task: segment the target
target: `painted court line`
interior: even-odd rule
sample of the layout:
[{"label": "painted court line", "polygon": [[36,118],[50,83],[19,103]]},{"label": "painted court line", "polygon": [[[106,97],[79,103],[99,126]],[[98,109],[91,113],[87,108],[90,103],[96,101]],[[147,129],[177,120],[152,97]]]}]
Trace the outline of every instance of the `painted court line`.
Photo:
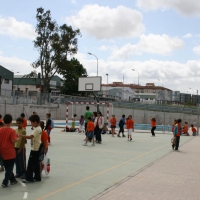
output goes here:
[{"label": "painted court line", "polygon": [[21,180],[20,182],[23,187],[25,187],[26,186]]},{"label": "painted court line", "polygon": [[105,173],[112,170],[117,168],[128,163],[133,161],[137,159],[147,155],[160,149],[166,146],[169,146],[169,143],[166,143],[168,144],[159,147],[150,151],[133,158],[129,160],[123,162],[107,169],[95,174],[91,176],[74,183],[73,183],[69,185],[59,189],[55,191],[43,196],[36,199],[37,200],[39,200],[44,199],[48,197],[56,194],[67,189],[79,184],[93,178]]},{"label": "painted court line", "polygon": [[27,199],[28,195],[28,192],[25,192],[23,198],[23,199]]}]

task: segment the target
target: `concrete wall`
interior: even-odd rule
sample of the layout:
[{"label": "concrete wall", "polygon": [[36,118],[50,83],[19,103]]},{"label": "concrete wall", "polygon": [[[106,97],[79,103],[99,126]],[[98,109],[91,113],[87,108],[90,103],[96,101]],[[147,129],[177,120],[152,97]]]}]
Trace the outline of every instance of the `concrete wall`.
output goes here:
[{"label": "concrete wall", "polygon": [[[113,113],[116,117],[118,121],[119,121],[123,113],[127,116],[132,115],[135,122],[136,123],[149,124],[152,117],[155,117],[158,125],[160,124],[171,125],[174,119],[176,119],[181,118],[183,122],[187,121],[190,124],[194,122],[197,124],[197,115],[178,113],[159,112],[155,111],[141,110],[121,108],[114,107],[113,109]],[[58,109],[58,105],[53,105],[54,107],[43,106],[31,105],[26,106],[20,105],[6,105],[6,108],[4,104],[0,104],[0,114],[4,115],[5,113],[5,109],[6,109],[6,113],[12,114],[14,121],[23,111],[28,118],[31,114],[32,116],[33,111],[36,111],[41,118],[41,119],[45,119],[46,117],[46,113],[50,112],[52,116],[53,119],[58,120],[65,120],[66,118],[66,107],[63,103]],[[72,115],[76,113],[78,117],[77,118],[78,120],[81,115],[83,115],[85,111],[86,105],[74,105],[72,111],[72,105],[70,105],[69,108],[69,117],[70,119]],[[100,109],[102,113],[105,117],[106,119],[106,111],[107,107],[105,106],[101,106],[100,104]],[[91,112],[92,111],[96,111],[96,106],[92,105],[90,107]],[[110,116],[111,118],[112,111],[112,107],[110,107]]]}]

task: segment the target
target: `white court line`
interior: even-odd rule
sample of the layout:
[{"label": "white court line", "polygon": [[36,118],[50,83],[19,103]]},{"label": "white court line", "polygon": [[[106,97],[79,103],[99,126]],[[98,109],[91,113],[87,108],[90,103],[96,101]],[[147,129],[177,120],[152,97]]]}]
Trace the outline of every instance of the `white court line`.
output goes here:
[{"label": "white court line", "polygon": [[26,186],[21,180],[20,182],[23,187],[25,187]]},{"label": "white court line", "polygon": [[25,192],[23,198],[23,199],[27,199],[28,195],[28,192]]}]

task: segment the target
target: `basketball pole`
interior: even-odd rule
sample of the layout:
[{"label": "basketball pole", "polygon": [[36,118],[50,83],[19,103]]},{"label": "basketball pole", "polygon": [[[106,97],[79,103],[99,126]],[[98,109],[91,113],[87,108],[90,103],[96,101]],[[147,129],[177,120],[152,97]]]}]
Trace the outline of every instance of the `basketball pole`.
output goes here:
[{"label": "basketball pole", "polygon": [[99,100],[98,96],[94,91],[93,93],[95,98],[97,102],[97,112],[100,112],[99,107]]}]

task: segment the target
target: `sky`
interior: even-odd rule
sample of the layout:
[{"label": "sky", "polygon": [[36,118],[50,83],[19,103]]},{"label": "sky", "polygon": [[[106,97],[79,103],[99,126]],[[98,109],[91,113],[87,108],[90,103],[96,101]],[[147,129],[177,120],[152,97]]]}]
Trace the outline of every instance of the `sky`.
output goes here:
[{"label": "sky", "polygon": [[[31,63],[35,61],[39,54],[34,47],[33,42],[36,36],[35,30],[36,22],[36,12],[37,8],[42,7],[46,10],[50,10],[52,17],[60,25],[65,24],[70,25],[75,29],[79,28],[82,36],[78,38],[78,51],[75,56],[86,69],[89,76],[97,76],[97,61],[96,56],[98,59],[98,75],[102,77],[102,83],[107,83],[107,78],[106,74],[108,74],[108,84],[117,81],[122,81],[126,84],[132,83],[137,85],[139,77],[139,84],[144,85],[150,83],[168,88],[175,91],[180,91],[186,93],[200,93],[200,28],[199,24],[200,16],[200,0],[194,0],[105,0],[36,0],[32,1],[22,0],[19,1],[13,0],[0,1],[0,65],[14,72],[23,75],[32,72]],[[88,52],[96,55],[89,55]]]}]

